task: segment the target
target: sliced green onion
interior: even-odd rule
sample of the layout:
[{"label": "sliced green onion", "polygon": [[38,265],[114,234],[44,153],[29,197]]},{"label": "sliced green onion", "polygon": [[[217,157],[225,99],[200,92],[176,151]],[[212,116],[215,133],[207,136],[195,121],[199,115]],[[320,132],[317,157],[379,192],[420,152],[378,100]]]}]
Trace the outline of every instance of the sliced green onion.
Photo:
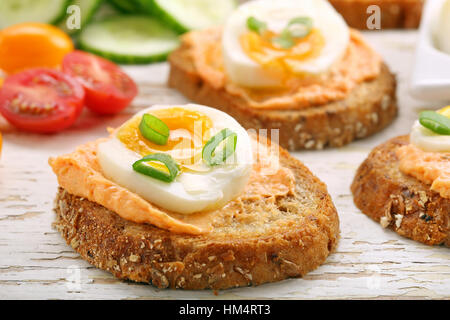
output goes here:
[{"label": "sliced green onion", "polygon": [[249,30],[262,34],[267,28],[267,24],[264,22],[259,20],[252,16],[247,19],[247,26]]},{"label": "sliced green onion", "polygon": [[[180,169],[178,165],[175,161],[170,155],[162,153],[155,153],[146,156],[139,160],[133,163],[133,169],[138,172],[147,176],[166,182],[171,182],[175,179],[178,174]],[[157,169],[150,165],[145,163],[153,161],[162,163],[168,169],[168,173],[161,170]]]},{"label": "sliced green onion", "polygon": [[140,132],[146,139],[159,145],[165,145],[168,139],[170,130],[166,124],[158,118],[150,114],[143,114],[139,127]]},{"label": "sliced green onion", "polygon": [[272,39],[272,43],[284,49],[288,49],[292,48],[295,44],[295,39],[301,38],[305,37],[311,33],[313,25],[313,20],[308,17],[298,17],[291,19],[288,23],[286,28],[282,30],[280,34]]},{"label": "sliced green onion", "polygon": [[295,42],[292,36],[290,31],[286,29],[284,29],[279,35],[273,38],[272,39],[272,43],[284,49],[288,49],[294,46],[295,44]]},{"label": "sliced green onion", "polygon": [[433,111],[422,111],[419,116],[419,121],[421,125],[437,134],[444,135],[450,135],[450,118]]},{"label": "sliced green onion", "polygon": [[[227,158],[235,152],[236,145],[237,139],[237,134],[226,127],[214,136],[207,142],[203,148],[202,153],[203,160],[210,166],[218,165],[224,163]],[[216,152],[217,146],[226,139],[223,147],[221,151]]]},{"label": "sliced green onion", "polygon": [[313,26],[313,20],[309,17],[298,17],[291,19],[288,24],[287,28],[290,32],[292,36],[293,37],[297,38],[301,38],[305,37],[311,33]]}]

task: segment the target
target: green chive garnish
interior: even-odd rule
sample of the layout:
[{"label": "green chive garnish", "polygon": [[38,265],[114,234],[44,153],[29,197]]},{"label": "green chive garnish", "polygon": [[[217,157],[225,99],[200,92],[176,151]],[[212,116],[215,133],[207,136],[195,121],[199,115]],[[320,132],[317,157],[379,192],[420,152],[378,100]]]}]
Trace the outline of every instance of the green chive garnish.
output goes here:
[{"label": "green chive garnish", "polygon": [[[171,182],[175,179],[178,174],[180,169],[178,165],[175,161],[170,155],[162,153],[155,153],[146,156],[132,164],[135,171],[150,177],[166,182]],[[149,162],[157,162],[161,163],[168,169],[168,173],[164,171],[157,169],[151,165],[147,164]]]},{"label": "green chive garnish", "polygon": [[301,38],[305,37],[311,33],[313,26],[313,20],[309,17],[298,17],[291,19],[288,24],[287,28],[290,32],[293,38]]},{"label": "green chive garnish", "polygon": [[295,39],[303,38],[310,34],[312,30],[313,24],[313,20],[308,17],[297,17],[290,20],[287,25],[285,29],[283,29],[279,36],[273,38],[272,41],[274,44],[284,49],[289,49],[295,45]]},{"label": "green chive garnish", "polygon": [[152,115],[148,114],[143,114],[139,127],[140,132],[146,139],[159,145],[166,145],[169,135],[169,129],[167,125],[162,121],[158,118]]},{"label": "green chive garnish", "polygon": [[450,118],[433,111],[424,111],[419,114],[419,121],[421,125],[437,134],[444,135],[450,135]]},{"label": "green chive garnish", "polygon": [[[212,166],[218,165],[224,163],[227,158],[235,152],[236,145],[237,139],[237,134],[227,128],[225,128],[218,133],[214,136],[207,142],[203,148],[202,153],[203,160],[209,165]],[[216,152],[217,146],[225,140],[222,150]]]},{"label": "green chive garnish", "polygon": [[284,29],[280,34],[272,39],[272,43],[284,49],[288,49],[294,46],[295,45],[295,41],[290,31],[286,29]]},{"label": "green chive garnish", "polygon": [[[272,43],[284,49],[289,49],[295,45],[295,39],[303,38],[310,34],[312,30],[313,24],[313,20],[309,17],[295,17],[289,21],[287,25],[280,34],[272,39]],[[252,16],[247,19],[247,26],[249,30],[256,32],[261,35],[267,28],[267,24],[263,21],[261,21]]]},{"label": "green chive garnish", "polygon": [[267,24],[264,22],[259,20],[254,17],[249,17],[247,20],[247,26],[249,30],[262,34],[267,28]]}]

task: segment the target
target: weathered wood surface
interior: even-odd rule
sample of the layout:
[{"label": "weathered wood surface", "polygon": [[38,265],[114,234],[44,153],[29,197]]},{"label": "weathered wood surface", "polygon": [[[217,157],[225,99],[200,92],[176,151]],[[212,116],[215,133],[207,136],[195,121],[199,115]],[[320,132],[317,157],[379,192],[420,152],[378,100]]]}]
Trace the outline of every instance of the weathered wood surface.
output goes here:
[{"label": "weathered wood surface", "polygon": [[140,95],[125,113],[111,118],[97,118],[86,113],[75,127],[58,135],[42,136],[13,132],[4,135],[4,146],[0,164],[0,299],[155,299],[188,298],[211,299],[269,298],[310,299],[322,298],[397,299],[450,298],[450,250],[444,247],[429,247],[401,237],[392,231],[384,230],[377,224],[359,212],[353,204],[349,187],[356,169],[373,147],[391,137],[407,133],[420,109],[430,105],[412,99],[408,92],[408,80],[412,67],[416,33],[396,31],[366,34],[369,41],[384,57],[397,76],[399,83],[398,96],[401,110],[399,118],[386,130],[368,139],[353,143],[343,148],[320,151],[300,152],[294,154],[328,185],[329,191],[339,212],[341,223],[341,239],[337,252],[330,256],[324,265],[304,277],[261,286],[220,291],[217,296],[211,291],[192,292],[156,289],[150,286],[117,280],[108,273],[96,269],[83,260],[71,249],[51,226],[54,216],[52,205],[57,186],[56,180],[47,163],[47,157],[71,151],[79,144],[106,135],[105,127],[118,125],[139,109],[157,103],[182,103],[187,102],[181,95],[165,86],[169,66],[162,64],[140,67],[125,68],[140,83]]}]

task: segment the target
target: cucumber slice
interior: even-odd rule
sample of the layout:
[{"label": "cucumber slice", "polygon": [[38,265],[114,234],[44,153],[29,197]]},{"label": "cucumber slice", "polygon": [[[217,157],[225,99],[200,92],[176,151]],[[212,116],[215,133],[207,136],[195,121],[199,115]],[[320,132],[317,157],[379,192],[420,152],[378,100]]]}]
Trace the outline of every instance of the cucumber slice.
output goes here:
[{"label": "cucumber slice", "polygon": [[37,22],[55,24],[62,20],[66,13],[67,6],[70,0],[38,0],[40,1],[32,0],[0,0],[0,29],[15,24],[25,22]]},{"label": "cucumber slice", "polygon": [[137,15],[120,15],[111,17],[102,21],[94,22],[85,27],[80,34],[79,41],[80,48],[94,53],[119,63],[130,64],[148,63],[165,60],[168,54],[176,48],[179,44],[178,35],[170,29],[168,29],[156,19],[147,16]]},{"label": "cucumber slice", "polygon": [[237,6],[236,0],[150,0],[139,0],[143,8],[169,25],[180,33],[192,30],[202,29],[213,26],[223,24],[226,19]]},{"label": "cucumber slice", "polygon": [[70,13],[66,12],[66,15],[63,20],[59,25],[60,28],[67,33],[73,35],[80,31],[92,18],[95,12],[96,12],[103,0],[72,0],[69,4],[68,8],[72,5],[77,5],[80,9],[80,16],[79,27],[81,28],[69,29],[67,22],[69,24],[74,21],[68,21],[70,18]]},{"label": "cucumber slice", "polygon": [[110,2],[115,8],[124,13],[139,13],[141,12],[141,8],[139,2],[136,0],[109,0],[109,4]]},{"label": "cucumber slice", "polygon": [[119,12],[110,2],[102,0],[102,2],[99,8],[95,12],[93,16],[89,22],[88,23],[92,21],[98,21],[106,19],[106,18],[120,14],[120,10]]}]

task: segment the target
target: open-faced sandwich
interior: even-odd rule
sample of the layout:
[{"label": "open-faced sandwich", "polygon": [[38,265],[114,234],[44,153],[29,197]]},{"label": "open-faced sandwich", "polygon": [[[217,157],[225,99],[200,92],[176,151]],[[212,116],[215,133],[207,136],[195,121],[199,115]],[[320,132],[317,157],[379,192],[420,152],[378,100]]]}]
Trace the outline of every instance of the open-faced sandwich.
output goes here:
[{"label": "open-faced sandwich", "polygon": [[230,16],[224,27],[190,32],[183,36],[182,45],[169,56],[170,67],[169,85],[177,89],[191,100],[217,108],[231,115],[246,128],[280,129],[280,145],[290,150],[303,149],[321,149],[327,146],[341,146],[359,138],[366,137],[386,127],[397,115],[395,78],[379,56],[364,40],[359,32],[348,27],[343,19],[326,0],[305,0],[301,1],[285,0],[258,0],[243,4]]},{"label": "open-faced sandwich", "polygon": [[190,104],[182,106],[155,106],[138,113],[118,128],[110,131],[110,136],[81,146],[72,153],[49,159],[49,163],[57,176],[60,187],[55,202],[56,220],[54,224],[67,242],[88,262],[121,278],[150,283],[158,287],[194,289],[210,288],[217,289],[258,284],[301,276],[320,265],[336,247],[339,233],[338,216],[325,185],[302,164],[265,136],[249,133],[230,116],[216,109]]},{"label": "open-faced sandwich", "polygon": [[437,112],[431,111],[425,111],[420,114],[420,119],[414,123],[410,135],[397,137],[375,148],[359,168],[357,172],[351,187],[356,205],[364,213],[379,223],[385,228],[389,227],[401,235],[431,245],[445,244],[450,247],[450,106]]}]

